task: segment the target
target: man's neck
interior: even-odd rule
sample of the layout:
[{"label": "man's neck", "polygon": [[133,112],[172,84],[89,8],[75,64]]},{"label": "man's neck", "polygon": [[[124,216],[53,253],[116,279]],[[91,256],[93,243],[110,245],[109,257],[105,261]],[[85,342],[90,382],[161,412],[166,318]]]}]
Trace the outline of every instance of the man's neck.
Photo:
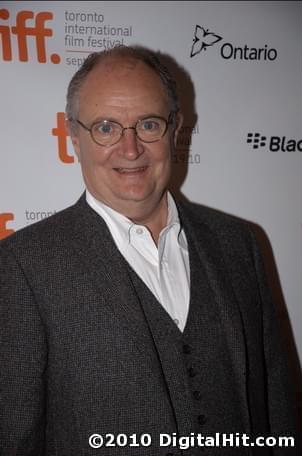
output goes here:
[{"label": "man's neck", "polygon": [[160,233],[167,224],[168,213],[168,209],[167,192],[165,192],[156,208],[144,214],[140,217],[129,217],[134,223],[139,224],[145,226],[149,230],[152,237],[156,245],[158,245],[158,241]]}]

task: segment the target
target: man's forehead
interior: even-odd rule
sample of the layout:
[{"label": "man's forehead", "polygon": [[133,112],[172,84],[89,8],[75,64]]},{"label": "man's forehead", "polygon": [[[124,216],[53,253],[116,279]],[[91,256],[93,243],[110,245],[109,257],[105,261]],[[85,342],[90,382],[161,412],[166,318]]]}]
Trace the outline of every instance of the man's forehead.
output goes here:
[{"label": "man's forehead", "polygon": [[106,58],[98,64],[96,66],[94,70],[98,73],[103,74],[104,76],[113,74],[113,73],[117,74],[121,74],[121,73],[125,74],[133,72],[135,70],[145,70],[147,69],[153,72],[151,68],[142,61],[136,58],[123,56],[124,57],[108,57]]},{"label": "man's forehead", "polygon": [[133,101],[135,96],[139,98],[143,93],[155,100],[159,99],[166,103],[167,99],[166,91],[160,77],[155,70],[143,61],[131,56],[116,56],[112,57],[110,56],[101,61],[95,66],[86,79],[81,89],[81,101],[88,100],[92,93],[94,100],[96,96],[121,98],[125,100],[127,93]]}]

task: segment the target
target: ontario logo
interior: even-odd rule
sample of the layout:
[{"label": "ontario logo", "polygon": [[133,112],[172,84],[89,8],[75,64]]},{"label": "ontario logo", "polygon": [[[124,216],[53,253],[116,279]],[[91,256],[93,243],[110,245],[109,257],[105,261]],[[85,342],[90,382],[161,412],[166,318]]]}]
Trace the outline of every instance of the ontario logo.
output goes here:
[{"label": "ontario logo", "polygon": [[[14,26],[9,24],[10,14],[9,10],[5,9],[0,9],[0,34],[2,46],[2,55],[3,61],[9,61],[16,60],[22,62],[27,62],[36,60],[40,63],[46,63],[49,61],[54,64],[58,64],[62,61],[60,55],[54,53],[48,56],[46,48],[46,39],[53,37],[53,29],[45,26],[45,22],[53,20],[53,13],[49,12],[42,12],[36,13],[26,10],[20,11],[16,14]],[[34,51],[35,49],[35,55],[28,56],[30,47],[28,41],[33,38],[35,42]],[[12,50],[16,48],[18,52],[18,56],[14,58]]]},{"label": "ontario logo", "polygon": [[14,220],[14,214],[12,213],[0,213],[0,240],[5,238],[14,233],[14,230],[8,227],[7,228],[7,223]]},{"label": "ontario logo", "polygon": [[[240,46],[236,46],[229,42],[225,42],[220,47],[219,54],[224,60],[265,61],[274,61],[277,57],[277,51],[275,48],[271,48],[266,44],[262,47],[251,47],[246,44]],[[205,51],[210,47],[212,47],[223,40],[221,36],[215,32],[211,31],[207,28],[196,24],[193,36],[193,42],[191,48],[190,57],[192,58],[199,54],[205,54],[201,51]]]},{"label": "ontario logo", "polygon": [[266,137],[258,132],[256,133],[248,133],[246,142],[251,145],[253,149],[257,149],[266,147],[269,151],[274,152],[302,152],[302,139],[298,140],[285,138],[287,136],[276,136]]}]

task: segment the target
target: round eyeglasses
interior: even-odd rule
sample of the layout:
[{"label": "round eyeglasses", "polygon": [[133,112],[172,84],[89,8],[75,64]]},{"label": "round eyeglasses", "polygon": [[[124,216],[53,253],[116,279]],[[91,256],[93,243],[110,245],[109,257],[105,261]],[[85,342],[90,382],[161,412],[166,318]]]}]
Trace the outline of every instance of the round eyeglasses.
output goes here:
[{"label": "round eyeglasses", "polygon": [[102,146],[111,146],[117,143],[121,138],[125,130],[130,129],[134,130],[136,135],[142,142],[151,143],[158,141],[164,136],[170,123],[172,123],[172,116],[173,112],[170,112],[168,119],[158,116],[152,116],[140,119],[136,122],[135,126],[129,127],[123,127],[120,123],[106,119],[95,122],[89,128],[78,119],[74,119],[78,124],[89,132],[94,142]]}]

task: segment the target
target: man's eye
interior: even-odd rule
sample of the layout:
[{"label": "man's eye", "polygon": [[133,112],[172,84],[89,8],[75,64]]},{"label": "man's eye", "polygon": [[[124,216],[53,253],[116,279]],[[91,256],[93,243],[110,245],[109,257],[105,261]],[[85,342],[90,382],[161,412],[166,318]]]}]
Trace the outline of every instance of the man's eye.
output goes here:
[{"label": "man's eye", "polygon": [[109,122],[102,122],[96,126],[96,131],[101,134],[109,134],[113,132],[113,125]]},{"label": "man's eye", "polygon": [[146,131],[153,131],[158,129],[159,127],[159,123],[154,120],[146,120],[142,122],[141,128]]}]

